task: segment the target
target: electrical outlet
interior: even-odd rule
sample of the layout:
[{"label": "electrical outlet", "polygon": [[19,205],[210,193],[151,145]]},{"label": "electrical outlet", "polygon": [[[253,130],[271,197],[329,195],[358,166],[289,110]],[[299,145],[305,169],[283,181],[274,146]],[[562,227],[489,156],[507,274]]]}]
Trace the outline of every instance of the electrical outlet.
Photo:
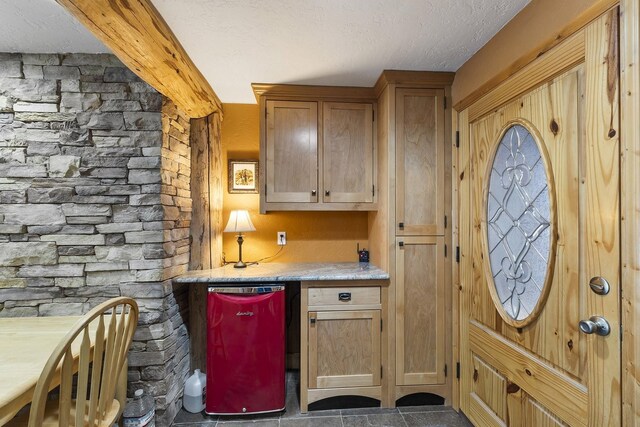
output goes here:
[{"label": "electrical outlet", "polygon": [[277,232],[277,244],[280,246],[282,246],[286,245],[286,232],[282,231],[278,231],[280,232]]}]

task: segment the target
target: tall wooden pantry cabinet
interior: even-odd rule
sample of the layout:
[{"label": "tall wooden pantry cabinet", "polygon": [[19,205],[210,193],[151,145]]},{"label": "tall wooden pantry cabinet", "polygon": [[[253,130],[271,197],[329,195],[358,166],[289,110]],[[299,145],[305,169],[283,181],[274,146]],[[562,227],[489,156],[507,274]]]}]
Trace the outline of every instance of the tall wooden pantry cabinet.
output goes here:
[{"label": "tall wooden pantry cabinet", "polygon": [[395,345],[388,346],[390,365],[388,398],[391,403],[414,393],[429,393],[439,395],[449,404],[452,396],[452,378],[455,374],[455,367],[452,362],[451,293],[451,260],[455,255],[451,247],[451,111],[447,103],[453,73],[384,71],[377,84],[379,120],[377,124],[379,151],[378,165],[379,185],[378,211],[369,213],[369,233],[372,262],[391,273],[390,309],[396,316],[390,316],[390,336],[395,338]]}]

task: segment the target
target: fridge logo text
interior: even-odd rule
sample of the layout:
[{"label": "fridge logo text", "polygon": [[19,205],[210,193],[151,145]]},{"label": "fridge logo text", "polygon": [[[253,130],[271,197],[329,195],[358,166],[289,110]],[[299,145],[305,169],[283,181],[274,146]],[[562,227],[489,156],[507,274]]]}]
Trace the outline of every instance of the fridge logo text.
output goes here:
[{"label": "fridge logo text", "polygon": [[253,316],[254,314],[255,313],[248,311],[244,312],[238,311],[240,312],[237,312],[236,316]]}]

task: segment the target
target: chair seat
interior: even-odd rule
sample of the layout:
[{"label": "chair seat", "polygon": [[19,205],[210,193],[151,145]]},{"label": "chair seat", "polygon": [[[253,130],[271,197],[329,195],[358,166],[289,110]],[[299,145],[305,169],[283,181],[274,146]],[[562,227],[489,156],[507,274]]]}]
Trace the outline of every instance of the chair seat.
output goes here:
[{"label": "chair seat", "polygon": [[[42,427],[60,427],[59,422],[59,404],[58,400],[51,400],[46,403],[44,419],[43,418]],[[86,417],[82,427],[110,427],[116,422],[116,418],[120,409],[120,405],[119,401],[114,399],[110,407],[107,411],[103,422],[97,422],[90,426]],[[5,425],[8,427],[25,427],[28,425],[29,415],[29,411],[23,411]],[[70,422],[69,427],[80,427],[75,425],[76,403],[75,401],[71,403]],[[85,414],[89,411],[85,410]],[[85,408],[89,405],[87,404]]]}]

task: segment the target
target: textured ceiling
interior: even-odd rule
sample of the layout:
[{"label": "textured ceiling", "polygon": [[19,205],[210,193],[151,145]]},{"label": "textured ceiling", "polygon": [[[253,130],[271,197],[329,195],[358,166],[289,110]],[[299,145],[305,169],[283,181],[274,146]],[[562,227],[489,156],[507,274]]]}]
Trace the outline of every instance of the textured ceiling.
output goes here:
[{"label": "textured ceiling", "polygon": [[110,51],[98,40],[80,23],[53,0],[0,0],[0,52],[51,53],[99,53]]},{"label": "textured ceiling", "polygon": [[[255,99],[250,86],[251,82],[335,85],[372,86],[383,69],[455,71],[524,6],[530,0],[152,0],[197,66],[208,80],[223,102],[254,103]],[[0,52],[105,52],[109,50],[52,0],[0,0]]]},{"label": "textured ceiling", "polygon": [[209,81],[223,102],[254,103],[255,99],[250,88],[250,82],[372,86],[383,69],[455,71],[521,9],[529,0],[188,0],[152,0],[200,70]]}]

